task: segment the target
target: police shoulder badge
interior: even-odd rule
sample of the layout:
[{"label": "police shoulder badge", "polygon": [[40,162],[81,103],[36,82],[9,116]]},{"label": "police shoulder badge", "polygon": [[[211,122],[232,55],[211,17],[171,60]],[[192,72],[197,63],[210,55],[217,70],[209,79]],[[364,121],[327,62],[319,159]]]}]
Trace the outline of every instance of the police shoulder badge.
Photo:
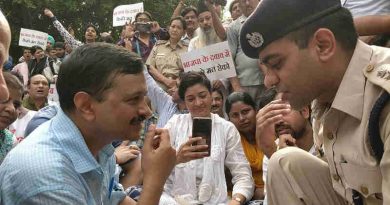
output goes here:
[{"label": "police shoulder badge", "polygon": [[246,36],[247,39],[249,44],[253,47],[255,48],[259,48],[263,45],[264,41],[264,40],[263,36],[259,33],[258,32],[254,32],[250,34],[248,33]]}]

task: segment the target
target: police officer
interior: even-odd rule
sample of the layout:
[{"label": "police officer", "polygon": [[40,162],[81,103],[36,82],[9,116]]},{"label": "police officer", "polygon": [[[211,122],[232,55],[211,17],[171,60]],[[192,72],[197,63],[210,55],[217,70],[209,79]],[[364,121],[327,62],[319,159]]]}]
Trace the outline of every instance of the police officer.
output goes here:
[{"label": "police officer", "polygon": [[[251,58],[258,58],[265,77],[265,85],[269,87],[274,86],[282,96],[282,101],[274,101],[272,106],[278,110],[263,116],[257,115],[257,129],[258,133],[283,119],[283,115],[291,110],[283,101],[289,101],[293,109],[299,109],[313,101],[313,112],[316,123],[314,129],[317,145],[323,145],[325,161],[293,147],[281,149],[273,154],[270,161],[266,188],[269,204],[350,204],[363,205],[390,204],[390,122],[390,107],[388,102],[390,87],[390,49],[370,46],[358,40],[352,17],[349,11],[342,7],[339,0],[263,0],[243,25],[240,35],[240,40],[244,53]],[[263,139],[259,133],[257,138],[261,148]]]},{"label": "police officer", "polygon": [[188,44],[181,40],[181,39],[185,32],[186,27],[186,23],[183,17],[179,16],[171,19],[169,32],[170,36],[170,40],[159,40],[153,48],[151,54],[148,58],[146,63],[149,67],[149,72],[157,82],[159,82],[160,86],[165,90],[172,88],[176,86],[176,80],[179,76],[179,74],[183,69],[180,57],[181,54],[187,52],[188,48]]}]

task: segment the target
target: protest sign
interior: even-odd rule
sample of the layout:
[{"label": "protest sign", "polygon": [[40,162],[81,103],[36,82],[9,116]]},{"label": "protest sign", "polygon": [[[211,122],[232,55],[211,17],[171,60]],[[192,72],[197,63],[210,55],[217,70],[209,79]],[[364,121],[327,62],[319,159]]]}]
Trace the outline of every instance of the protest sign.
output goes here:
[{"label": "protest sign", "polygon": [[181,55],[181,59],[183,66],[184,72],[193,71],[199,71],[205,73],[210,81],[233,77],[237,75],[236,74],[235,67],[227,41],[215,44],[199,49],[194,50],[190,52],[185,53]]},{"label": "protest sign", "polygon": [[144,10],[144,6],[142,2],[140,3],[133,4],[127,5],[121,5],[116,7],[113,12],[113,25],[114,27],[118,26],[122,26],[126,24],[126,23],[130,23],[134,21],[135,19],[135,15],[140,12],[143,12]]},{"label": "protest sign", "polygon": [[56,88],[56,84],[53,83],[51,84],[50,85],[48,96],[48,100],[50,101],[59,102],[59,99],[58,94]]},{"label": "protest sign", "polygon": [[21,28],[20,32],[19,41],[19,46],[31,47],[34,46],[39,46],[45,50],[46,48],[48,36],[48,34],[43,32],[38,31],[29,29]]}]

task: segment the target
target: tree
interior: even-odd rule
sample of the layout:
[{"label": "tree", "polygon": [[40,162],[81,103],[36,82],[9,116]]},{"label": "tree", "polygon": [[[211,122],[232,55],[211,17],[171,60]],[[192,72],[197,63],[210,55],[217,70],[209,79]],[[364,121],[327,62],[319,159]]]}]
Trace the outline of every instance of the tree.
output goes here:
[{"label": "tree", "polygon": [[[71,25],[75,32],[77,39],[82,40],[85,30],[85,26],[91,23],[95,25],[100,32],[107,31],[112,31],[114,39],[118,37],[121,28],[118,27],[112,28],[112,14],[113,10],[116,6],[128,4],[139,3],[139,0],[112,0],[108,1],[102,0],[51,0],[0,0],[0,7],[10,24],[12,35],[12,39],[10,53],[17,60],[21,55],[21,50],[18,45],[20,28],[24,28],[37,30],[48,33],[54,37],[58,42],[63,40],[48,18],[43,15],[43,8],[50,8],[65,27]],[[154,19],[158,21],[163,28],[169,21],[173,11],[179,0],[144,0],[144,9],[152,14]],[[195,5],[196,0],[187,0],[185,3]]]}]

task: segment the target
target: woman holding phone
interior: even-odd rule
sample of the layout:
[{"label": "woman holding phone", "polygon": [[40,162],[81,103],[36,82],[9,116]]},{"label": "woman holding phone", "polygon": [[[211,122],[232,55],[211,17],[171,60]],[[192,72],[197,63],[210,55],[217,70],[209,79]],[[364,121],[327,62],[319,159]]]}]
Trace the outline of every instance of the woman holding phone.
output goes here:
[{"label": "woman holding phone", "polygon": [[[254,187],[249,164],[245,157],[240,140],[240,134],[232,123],[223,119],[216,114],[211,114],[211,104],[212,102],[210,81],[203,74],[195,72],[188,72],[181,75],[181,82],[179,86],[179,96],[185,103],[189,112],[188,114],[181,114],[173,116],[168,122],[165,127],[169,132],[171,139],[171,144],[177,151],[177,157],[176,166],[165,184],[163,197],[169,197],[179,199],[184,196],[187,202],[208,205],[223,204],[236,205],[243,204],[248,200],[252,198]],[[207,145],[202,144],[203,136],[192,136],[192,133],[197,133],[199,129],[193,130],[195,118],[209,119],[211,124],[211,129],[207,130],[206,126],[201,126],[202,135],[210,135],[211,143]],[[226,165],[232,174],[233,190],[232,200],[228,200],[227,190],[224,169]],[[208,120],[203,120],[204,124]],[[210,148],[210,152],[206,151]]]}]

